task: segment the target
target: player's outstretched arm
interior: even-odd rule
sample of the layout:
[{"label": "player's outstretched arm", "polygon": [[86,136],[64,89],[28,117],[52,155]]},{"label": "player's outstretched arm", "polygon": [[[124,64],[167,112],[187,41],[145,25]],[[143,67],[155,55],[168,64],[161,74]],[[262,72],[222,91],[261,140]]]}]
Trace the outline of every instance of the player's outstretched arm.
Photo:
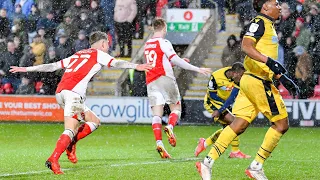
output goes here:
[{"label": "player's outstretched arm", "polygon": [[153,68],[152,64],[136,64],[123,60],[114,60],[111,62],[111,66],[114,67],[124,69],[135,69],[139,71],[148,71],[152,69]]},{"label": "player's outstretched arm", "polygon": [[212,72],[213,71],[209,68],[200,68],[192,65],[187,62],[186,61],[186,60],[180,58],[179,56],[175,55],[175,56],[171,58],[171,62],[176,65],[184,69],[193,71],[198,72],[205,75],[210,75]]},{"label": "player's outstretched arm", "polygon": [[9,71],[12,73],[25,72],[35,72],[33,71],[40,72],[52,72],[62,68],[60,63],[56,62],[55,63],[45,64],[34,66],[27,67],[23,67],[11,66]]}]

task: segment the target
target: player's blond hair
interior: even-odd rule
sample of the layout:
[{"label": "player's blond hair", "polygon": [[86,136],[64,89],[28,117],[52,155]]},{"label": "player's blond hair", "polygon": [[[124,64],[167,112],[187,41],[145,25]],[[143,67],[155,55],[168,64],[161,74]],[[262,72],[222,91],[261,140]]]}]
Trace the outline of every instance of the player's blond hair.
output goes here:
[{"label": "player's blond hair", "polygon": [[89,40],[90,45],[91,45],[101,40],[108,40],[108,35],[106,33],[99,31],[94,31],[96,32],[92,32],[90,35]]},{"label": "player's blond hair", "polygon": [[162,18],[157,18],[153,21],[152,26],[154,31],[161,31],[166,25],[166,21]]}]

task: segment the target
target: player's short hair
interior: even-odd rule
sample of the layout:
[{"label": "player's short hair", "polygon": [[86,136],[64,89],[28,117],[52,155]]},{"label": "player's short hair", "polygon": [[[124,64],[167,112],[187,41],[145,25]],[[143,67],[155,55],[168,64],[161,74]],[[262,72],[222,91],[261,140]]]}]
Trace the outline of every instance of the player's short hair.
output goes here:
[{"label": "player's short hair", "polygon": [[157,18],[153,21],[152,26],[154,31],[158,31],[163,29],[166,25],[166,21],[162,18]]},{"label": "player's short hair", "polygon": [[231,71],[236,72],[245,71],[245,69],[242,63],[241,62],[237,62],[233,64],[231,70]]},{"label": "player's short hair", "polygon": [[254,8],[256,12],[260,12],[263,6],[266,2],[271,1],[269,0],[253,0],[253,8]]},{"label": "player's short hair", "polygon": [[90,45],[91,45],[101,40],[108,40],[108,35],[106,33],[99,31],[94,31],[96,32],[92,32],[90,35],[89,40]]}]

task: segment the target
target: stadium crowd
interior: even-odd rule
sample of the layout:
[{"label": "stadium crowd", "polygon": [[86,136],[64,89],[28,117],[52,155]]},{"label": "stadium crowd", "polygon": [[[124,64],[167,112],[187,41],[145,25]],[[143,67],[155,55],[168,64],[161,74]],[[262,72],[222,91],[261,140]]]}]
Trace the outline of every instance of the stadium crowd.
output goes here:
[{"label": "stadium crowd", "polygon": [[[115,56],[122,57],[131,57],[132,49],[132,39],[143,39],[145,23],[150,25],[154,17],[161,15],[161,9],[166,5],[170,8],[214,8],[218,5],[219,14],[223,14],[220,21],[221,27],[219,32],[223,33],[226,29],[224,17],[225,13],[232,14],[237,13],[239,18],[239,24],[243,29],[239,38],[233,35],[228,38],[221,60],[225,67],[244,58],[240,48],[242,37],[249,22],[256,14],[250,2],[245,0],[215,0],[216,5],[210,0],[129,0],[125,1],[117,0],[75,0],[70,3],[54,4],[55,1],[35,0],[0,0],[0,66],[1,84],[0,93],[9,94],[44,94],[49,95],[53,94],[63,72],[47,73],[27,73],[19,75],[8,72],[10,66],[28,66],[54,62],[64,58],[78,51],[89,47],[88,36],[92,31],[98,30],[108,32],[110,39],[110,53]],[[282,14],[281,19],[275,22],[280,45],[279,50],[279,61],[283,63],[288,70],[289,76],[294,78],[296,83],[302,88],[299,98],[311,98],[315,91],[320,93],[319,77],[320,73],[320,26],[319,1],[311,0],[307,1],[285,0],[282,3]],[[115,50],[117,43],[120,48],[120,53],[115,55]],[[125,44],[129,48],[125,55]]]}]

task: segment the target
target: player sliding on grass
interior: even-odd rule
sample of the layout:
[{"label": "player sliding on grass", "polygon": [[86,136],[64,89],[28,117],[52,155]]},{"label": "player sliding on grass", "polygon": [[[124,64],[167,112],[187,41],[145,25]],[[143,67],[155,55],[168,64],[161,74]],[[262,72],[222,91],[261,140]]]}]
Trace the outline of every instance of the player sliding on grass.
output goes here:
[{"label": "player sliding on grass", "polygon": [[277,0],[253,0],[253,6],[256,11],[261,13],[252,20],[242,41],[242,48],[246,55],[244,60],[244,64],[246,71],[242,77],[240,83],[240,91],[235,101],[232,112],[235,116],[234,121],[223,130],[211,149],[209,153],[202,162],[197,162],[196,166],[201,177],[206,180],[211,180],[211,175],[212,167],[215,161],[222,155],[233,139],[243,133],[249,125],[256,117],[259,112],[263,113],[269,120],[272,124],[266,133],[263,141],[258,151],[254,160],[245,171],[246,175],[250,178],[261,180],[266,180],[267,178],[263,170],[263,165],[265,161],[271,154],[277,145],[283,134],[289,129],[288,116],[284,102],[279,92],[273,83],[272,79],[277,78],[293,96],[298,95],[299,89],[294,82],[285,75],[286,69],[277,61],[278,57],[278,38],[274,26],[274,21],[280,17],[281,7]]},{"label": "player sliding on grass", "polygon": [[164,129],[169,141],[170,145],[174,147],[176,146],[176,138],[173,132],[173,128],[177,123],[181,114],[181,110],[180,95],[172,67],[171,63],[185,69],[201,73],[207,75],[211,73],[210,68],[198,68],[188,63],[177,55],[170,42],[163,38],[166,36],[167,28],[166,22],[160,18],[154,20],[153,25],[154,34],[152,38],[147,41],[144,48],[145,59],[148,63],[152,63],[153,67],[146,75],[147,90],[150,104],[153,116],[152,122],[152,126],[157,146],[157,150],[162,158],[170,158],[170,156],[164,147],[162,140],[162,121],[163,109],[166,102],[170,106],[171,113],[169,116],[168,125]]},{"label": "player sliding on grass", "polygon": [[[77,162],[76,154],[75,153],[77,140],[78,141],[90,134],[100,126],[100,120],[85,104],[85,96],[88,83],[93,76],[98,73],[102,66],[121,68],[129,68],[136,69],[140,71],[148,71],[153,67],[148,64],[140,64],[140,65],[121,60],[116,60],[107,53],[109,48],[108,45],[108,35],[100,31],[91,33],[89,40],[91,45],[90,49],[82,50],[67,58],[54,63],[28,67],[11,67],[10,72],[14,73],[21,72],[29,72],[33,71],[44,72],[51,72],[60,69],[65,69],[65,72],[56,90],[56,99],[58,103],[64,110],[64,122],[65,130],[59,138],[53,153],[44,164],[56,174],[63,174],[60,168],[58,161],[62,153],[66,150],[67,155],[69,160],[73,163]],[[79,124],[79,120],[87,121],[78,128]]]},{"label": "player sliding on grass", "polygon": [[[209,81],[207,93],[204,98],[204,106],[207,111],[212,114],[213,120],[217,121],[225,127],[231,124],[234,119],[234,115],[230,114],[231,110],[231,106],[234,102],[235,99],[238,94],[239,90],[239,83],[242,76],[245,70],[242,63],[238,62],[231,67],[226,67],[213,72]],[[216,141],[223,129],[216,130],[216,132],[206,139],[202,138],[199,139],[198,145],[195,150],[195,156],[197,156],[209,146],[210,146]],[[240,151],[239,146],[239,137],[237,136],[231,143],[231,148],[232,152],[230,153],[229,158],[250,158],[251,156],[245,154]]]}]

